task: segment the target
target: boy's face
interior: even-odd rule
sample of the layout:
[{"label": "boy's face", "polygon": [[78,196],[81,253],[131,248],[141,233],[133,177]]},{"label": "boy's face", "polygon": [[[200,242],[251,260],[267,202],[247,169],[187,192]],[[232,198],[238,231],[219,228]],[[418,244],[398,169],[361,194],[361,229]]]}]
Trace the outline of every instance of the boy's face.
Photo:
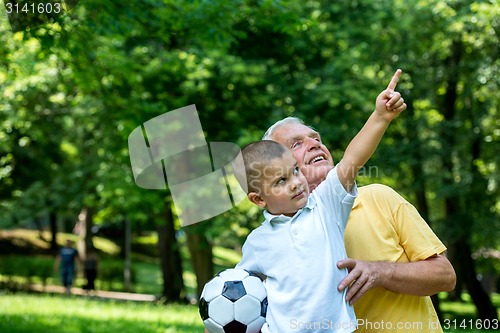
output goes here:
[{"label": "boy's face", "polygon": [[276,215],[285,214],[283,215],[292,216],[301,208],[305,206],[309,193],[307,181],[301,172],[295,159],[289,151],[286,151],[281,158],[275,158],[267,165],[262,167],[259,182],[260,193],[254,194],[258,197],[254,201],[250,195],[250,200],[256,204],[268,210],[271,214]]},{"label": "boy's face", "polygon": [[307,126],[300,124],[287,124],[277,128],[273,134],[272,140],[280,143],[289,148],[298,163],[301,171],[308,181],[310,189],[312,190],[325,179],[328,172],[332,169],[334,164],[333,159],[328,149],[322,142],[319,134]]}]

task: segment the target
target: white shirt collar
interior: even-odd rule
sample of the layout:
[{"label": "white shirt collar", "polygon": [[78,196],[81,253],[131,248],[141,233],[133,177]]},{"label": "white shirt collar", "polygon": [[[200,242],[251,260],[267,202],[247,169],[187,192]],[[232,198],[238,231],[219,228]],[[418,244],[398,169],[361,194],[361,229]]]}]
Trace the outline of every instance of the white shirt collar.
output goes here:
[{"label": "white shirt collar", "polygon": [[263,214],[265,219],[264,223],[269,223],[269,224],[286,222],[292,219],[293,219],[305,209],[311,210],[316,204],[316,202],[313,196],[309,195],[306,205],[295,213],[293,217],[290,217],[282,214],[278,215],[274,215],[270,213],[266,210],[264,210]]}]

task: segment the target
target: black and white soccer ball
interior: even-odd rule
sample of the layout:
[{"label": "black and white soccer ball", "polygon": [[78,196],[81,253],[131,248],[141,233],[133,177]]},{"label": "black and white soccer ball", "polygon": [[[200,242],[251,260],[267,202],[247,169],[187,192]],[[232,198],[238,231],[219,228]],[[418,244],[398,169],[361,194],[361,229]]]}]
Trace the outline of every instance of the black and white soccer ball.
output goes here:
[{"label": "black and white soccer ball", "polygon": [[199,307],[200,314],[206,328],[211,333],[258,333],[265,322],[267,307],[267,293],[264,284],[258,276],[245,270],[239,269],[227,269],[218,274],[205,285],[200,298]]}]

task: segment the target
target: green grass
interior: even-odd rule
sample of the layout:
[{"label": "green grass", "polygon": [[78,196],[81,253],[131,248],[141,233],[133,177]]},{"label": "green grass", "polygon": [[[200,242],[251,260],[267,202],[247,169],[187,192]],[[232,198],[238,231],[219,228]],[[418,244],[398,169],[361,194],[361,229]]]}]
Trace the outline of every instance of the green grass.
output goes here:
[{"label": "green grass", "polygon": [[[43,295],[13,294],[6,294],[0,295],[0,332],[19,333],[54,333],[99,333],[103,332],[112,333],[116,332],[123,333],[146,333],[203,332],[203,325],[199,316],[197,306],[189,305],[160,305],[152,303],[139,303],[115,301],[108,301],[90,297],[70,297]],[[442,302],[443,310],[449,314],[454,311],[456,322],[450,321],[449,328],[444,332],[487,332],[485,331],[468,329],[471,325],[468,318],[474,314],[474,307],[464,294],[465,303],[456,303]],[[494,295],[495,304],[500,300],[500,295]],[[464,328],[458,327],[462,323]]]},{"label": "green grass", "polygon": [[158,305],[151,303],[141,303],[110,301],[99,300],[94,298],[51,296],[45,295],[5,294],[0,296],[0,332],[19,333],[94,333],[111,332],[130,333],[146,333],[203,332],[203,325],[196,306],[190,305]]},{"label": "green grass", "polygon": [[[202,332],[203,328],[196,305],[161,305],[100,300],[95,298],[63,297],[44,295],[7,294],[0,294],[0,332],[18,333],[23,332],[50,333],[131,332],[147,333],[152,332]],[[53,257],[46,255],[11,255],[0,257],[0,283],[10,280],[21,284],[26,282],[55,284],[60,285],[59,274],[52,273]],[[134,280],[133,292],[157,295],[161,294],[162,284],[159,259],[156,255],[156,239],[151,236],[139,238],[135,243],[140,251],[132,254],[132,264]],[[446,302],[446,293],[442,293],[440,306],[444,319],[449,321],[442,324],[446,332],[486,332],[469,328],[477,323],[476,309],[467,294],[462,295],[463,302]],[[116,257],[119,250],[112,242],[100,238],[95,245],[101,250],[102,268],[123,265],[123,259]],[[215,273],[235,265],[240,259],[238,252],[216,246],[213,250]],[[187,295],[194,295],[196,288],[196,278],[192,270],[188,249],[183,245],[181,253],[183,260],[183,274]],[[14,231],[10,236],[31,244],[36,248],[41,249],[48,244],[41,240],[34,231]],[[124,290],[121,270],[111,286],[113,290]],[[500,294],[493,294],[492,301],[500,309]],[[96,285],[100,289],[107,289],[108,283],[98,280]],[[74,286],[83,285],[83,279],[78,278]],[[65,237],[58,237],[59,242]]]},{"label": "green grass", "polygon": [[[495,331],[500,331],[500,322],[491,323],[483,322],[477,319],[476,309],[469,295],[464,293],[462,297],[463,302],[451,302],[445,301],[446,292],[439,295],[441,300],[440,304],[440,308],[444,319],[443,328],[445,332],[475,333],[478,332],[491,332],[492,330],[487,331],[485,330],[473,329],[473,328],[488,324],[492,328],[494,328],[494,324],[498,329]],[[500,318],[500,294],[492,294],[492,301],[498,311],[498,315]]]}]

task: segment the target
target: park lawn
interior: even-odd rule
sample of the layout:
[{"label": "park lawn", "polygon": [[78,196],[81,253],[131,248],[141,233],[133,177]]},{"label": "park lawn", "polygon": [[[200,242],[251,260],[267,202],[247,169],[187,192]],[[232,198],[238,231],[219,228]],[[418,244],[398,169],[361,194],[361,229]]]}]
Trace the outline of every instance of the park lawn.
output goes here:
[{"label": "park lawn", "polygon": [[[44,295],[18,294],[7,294],[0,295],[0,332],[19,333],[98,333],[105,332],[134,333],[138,332],[145,333],[202,332],[203,327],[196,305],[160,305],[152,303],[142,303],[104,300],[90,297],[71,297]],[[469,318],[473,318],[474,306],[467,300],[462,303],[441,302],[447,315],[453,314],[452,318],[458,318],[445,332],[487,332],[479,330],[459,328],[460,323],[465,320],[464,324],[470,328]],[[496,305],[500,298],[498,294],[494,298]]]},{"label": "park lawn", "polygon": [[135,333],[139,332],[146,333],[203,332],[203,325],[196,305],[161,305],[150,303],[127,302],[102,300],[90,297],[72,297],[41,295],[15,294],[2,294],[0,298],[0,332],[19,333],[100,333],[104,332]]},{"label": "park lawn", "polygon": [[[0,256],[0,286],[10,281],[14,282],[21,287],[31,283],[36,284],[61,285],[60,275],[52,270],[54,257],[46,254],[32,255],[13,252]],[[156,254],[158,241],[155,232],[145,236],[135,237],[134,242],[141,251],[133,252],[131,258],[131,264],[133,280],[131,292],[161,296],[163,285],[161,274],[160,261]],[[125,291],[123,280],[123,272],[124,260],[118,257],[120,250],[112,241],[99,237],[94,237],[94,242],[100,253],[99,273],[96,282],[97,289],[102,290]],[[41,254],[49,248],[48,242],[40,239],[40,232],[33,230],[16,229],[7,231],[0,230],[0,240],[4,239],[16,243],[21,243],[30,248],[39,249]],[[185,289],[184,296],[190,300],[195,300],[199,297],[196,294],[196,275],[194,274],[187,246],[181,246],[181,251]],[[214,274],[228,268],[234,267],[241,258],[241,254],[236,251],[216,246],[213,250],[214,260]],[[82,287],[85,282],[81,272],[75,276],[74,287]],[[62,244],[66,238],[76,240],[75,235],[59,233],[58,238],[58,243]],[[44,239],[49,239],[50,235],[46,231],[43,235]],[[114,272],[105,276],[104,272],[110,270]],[[181,245],[185,240],[181,239]]]},{"label": "park lawn", "polygon": [[[500,321],[484,321],[477,319],[476,310],[471,299],[470,295],[466,293],[462,294],[462,298],[463,302],[450,302],[445,300],[446,296],[446,293],[440,293],[440,307],[444,320],[442,324],[445,332],[453,332],[468,333],[500,331]],[[500,294],[495,293],[491,295],[492,301],[498,312],[498,317],[500,317]],[[480,330],[479,327],[489,327],[491,330]]]},{"label": "park lawn", "polygon": [[[49,333],[98,332],[139,332],[143,333],[156,332],[202,332],[203,328],[196,305],[156,305],[152,303],[136,303],[100,300],[93,298],[63,297],[4,293],[0,292],[0,332],[18,333],[23,332]],[[45,274],[47,284],[60,284],[59,275],[52,272],[53,256],[32,256],[11,254],[10,256],[2,256],[1,266],[5,272],[0,271],[0,281],[8,279],[25,283],[27,278],[36,284],[42,282],[41,272],[48,270]],[[159,259],[153,255],[154,249],[149,254],[141,253],[132,253],[132,265],[135,275],[133,288],[135,292],[160,295],[162,286]],[[462,295],[464,302],[446,302],[446,292],[441,295],[441,308],[444,318],[450,321],[444,332],[486,332],[481,330],[467,329],[476,323],[475,308],[467,294]],[[240,258],[240,254],[233,250],[215,247],[214,252],[215,273],[234,266]],[[183,274],[187,296],[194,296],[196,288],[196,278],[192,270],[188,251],[183,246]],[[118,258],[112,243],[101,239],[98,245],[103,247],[103,267],[116,265],[124,260]],[[122,281],[113,281],[112,290],[123,290]],[[495,305],[500,309],[500,294],[494,294],[492,298]],[[24,275],[19,276],[17,267],[29,267]],[[107,287],[107,283],[98,280],[98,287]],[[83,284],[83,280],[78,279],[75,285]],[[34,243],[38,238],[31,234]]]},{"label": "park lawn", "polygon": [[[0,240],[8,240],[13,243],[22,243],[25,247],[41,250],[39,255],[29,255],[13,252],[8,252],[0,256],[0,282],[10,279],[22,284],[28,281],[39,284],[61,284],[59,274],[52,271],[53,257],[44,253],[49,247],[49,243],[41,239],[39,231],[20,229],[13,230],[0,230]],[[134,242],[142,251],[132,253],[133,287],[133,292],[156,295],[160,295],[163,289],[160,266],[160,261],[157,255],[157,236],[154,232],[146,236],[135,237]],[[120,248],[113,242],[101,237],[94,237],[94,244],[101,254],[100,273],[112,267],[123,266],[124,262],[118,255]],[[214,260],[214,274],[228,268],[234,267],[242,255],[233,250],[215,246],[213,250]],[[185,285],[185,293],[188,298],[196,297],[196,277],[193,271],[187,246],[181,246],[181,254],[183,261],[183,277]],[[122,272],[114,273],[112,281],[99,274],[96,284],[98,289],[107,290],[124,291]],[[58,233],[58,243],[62,245],[65,239],[77,240],[76,235]],[[74,286],[82,286],[84,282],[81,273],[76,277]],[[49,233],[45,231],[42,235],[44,239],[50,239]],[[185,240],[181,238],[181,245],[183,245]]]}]

